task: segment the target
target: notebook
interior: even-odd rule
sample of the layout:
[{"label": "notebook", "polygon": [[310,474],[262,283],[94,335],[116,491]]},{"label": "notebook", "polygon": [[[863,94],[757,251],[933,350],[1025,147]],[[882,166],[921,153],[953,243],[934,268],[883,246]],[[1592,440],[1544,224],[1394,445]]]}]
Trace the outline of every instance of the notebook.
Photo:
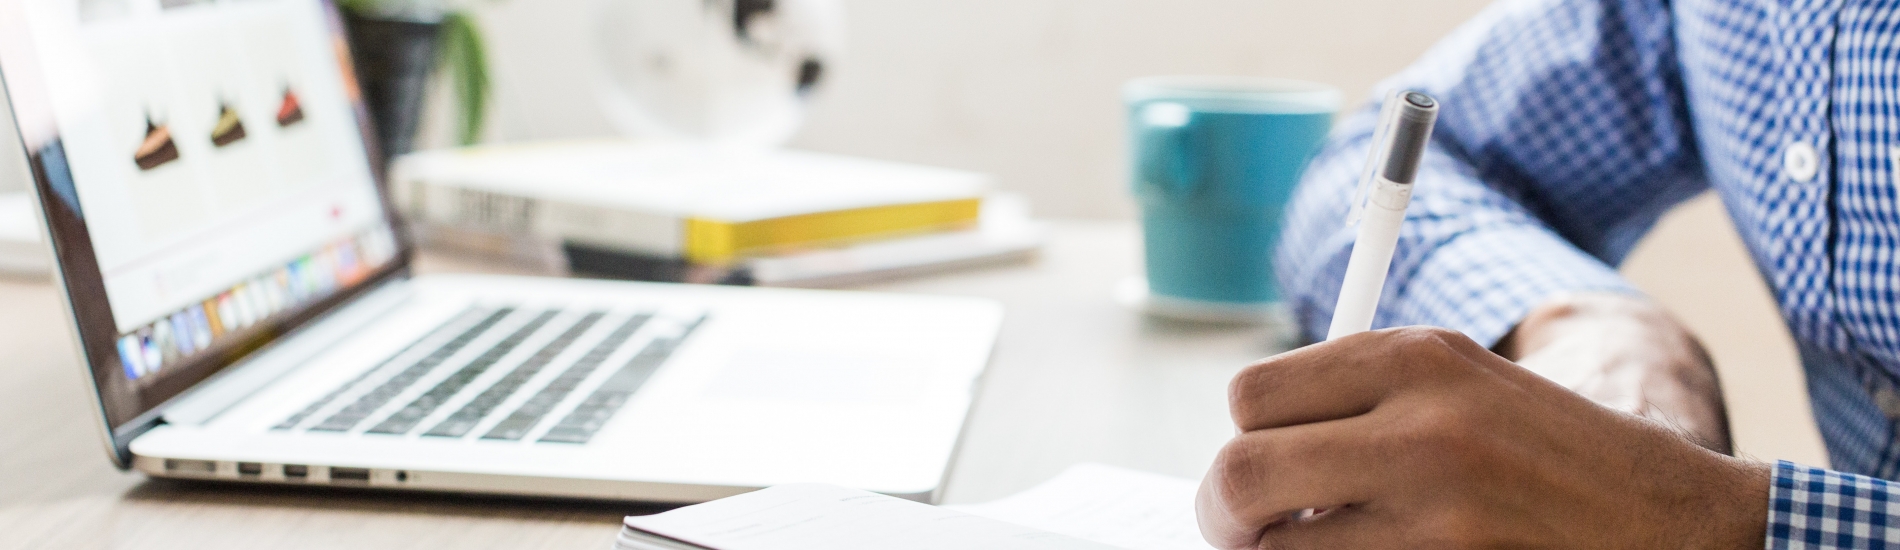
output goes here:
[{"label": "notebook", "polygon": [[654,515],[628,517],[614,547],[618,550],[796,550],[853,548],[1049,550],[1119,549],[1134,550],[1209,550],[1194,521],[1193,503],[1197,482],[1098,464],[1081,464],[1028,491],[987,504],[941,507],[830,485],[784,485]]}]

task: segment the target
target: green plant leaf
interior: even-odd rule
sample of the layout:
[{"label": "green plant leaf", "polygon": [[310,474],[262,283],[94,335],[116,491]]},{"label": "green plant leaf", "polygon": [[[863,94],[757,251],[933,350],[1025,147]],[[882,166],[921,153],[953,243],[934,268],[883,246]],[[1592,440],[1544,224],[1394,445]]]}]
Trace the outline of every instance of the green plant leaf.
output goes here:
[{"label": "green plant leaf", "polygon": [[347,11],[360,15],[367,15],[375,13],[378,4],[378,0],[338,0],[338,6]]},{"label": "green plant leaf", "polygon": [[471,16],[463,12],[452,12],[442,22],[440,41],[441,67],[447,72],[457,100],[460,115],[457,134],[460,145],[472,145],[478,142],[484,129],[491,86],[485,50],[481,33]]}]

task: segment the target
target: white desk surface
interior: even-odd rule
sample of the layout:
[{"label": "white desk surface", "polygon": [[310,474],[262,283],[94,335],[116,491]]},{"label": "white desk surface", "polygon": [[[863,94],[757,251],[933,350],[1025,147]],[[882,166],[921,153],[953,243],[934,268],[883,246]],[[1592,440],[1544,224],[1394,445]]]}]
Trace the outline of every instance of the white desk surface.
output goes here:
[{"label": "white desk surface", "polygon": [[[1006,304],[1008,318],[946,493],[946,502],[979,502],[1027,488],[1080,461],[1101,462],[1185,477],[1198,477],[1232,430],[1226,416],[1225,384],[1248,361],[1276,353],[1284,344],[1257,328],[1154,322],[1117,306],[1110,297],[1116,281],[1139,271],[1139,237],[1133,223],[1064,222],[1056,225],[1052,242],[1034,263],[963,271],[859,287],[866,290],[991,297]],[[0,278],[0,548],[183,548],[523,549],[605,549],[612,541],[621,516],[641,509],[634,505],[248,487],[152,480],[111,468],[96,432],[54,287],[45,282]],[[425,255],[417,269],[423,272],[504,271],[446,257]]]}]

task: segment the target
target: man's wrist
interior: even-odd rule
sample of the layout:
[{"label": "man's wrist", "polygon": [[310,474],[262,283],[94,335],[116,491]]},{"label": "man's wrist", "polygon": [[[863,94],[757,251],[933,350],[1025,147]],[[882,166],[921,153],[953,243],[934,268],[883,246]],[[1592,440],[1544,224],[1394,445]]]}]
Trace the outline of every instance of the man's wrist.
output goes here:
[{"label": "man's wrist", "polygon": [[[1774,469],[1772,464],[1746,459],[1724,456],[1716,473],[1720,480],[1706,492],[1705,510],[1713,512],[1706,518],[1707,529],[1700,538],[1709,541],[1707,545],[1683,546],[1706,548],[1713,550],[1761,549],[1766,546],[1768,538],[1767,528]],[[1704,519],[1699,513],[1686,513],[1679,517],[1702,523]]]}]

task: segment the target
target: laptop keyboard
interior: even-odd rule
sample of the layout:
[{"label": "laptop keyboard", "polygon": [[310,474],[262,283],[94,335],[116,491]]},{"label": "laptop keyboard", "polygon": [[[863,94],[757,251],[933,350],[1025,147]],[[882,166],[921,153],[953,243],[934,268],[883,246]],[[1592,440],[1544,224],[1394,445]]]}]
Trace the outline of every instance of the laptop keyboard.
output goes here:
[{"label": "laptop keyboard", "polygon": [[496,383],[485,389],[466,405],[422,435],[437,437],[461,437],[467,434],[505,400],[517,391],[550,363],[603,316],[605,312],[595,312],[588,314]]},{"label": "laptop keyboard", "polygon": [[[312,430],[323,431],[345,431],[404,390],[429,371],[463,348],[475,338],[513,311],[505,308],[493,312],[449,341],[443,343],[428,355],[407,368]],[[280,430],[292,429],[371,375],[390,367],[407,353],[398,353],[388,361],[340,387],[274,427]],[[447,332],[462,319],[480,311],[470,310],[436,330],[431,336]],[[430,336],[411,344],[411,349],[431,341]]]},{"label": "laptop keyboard", "polygon": [[607,359],[617,348],[649,319],[651,315],[636,315],[627,321],[587,354],[578,360],[559,376],[549,383],[483,436],[483,439],[513,441],[522,439],[564,400]]},{"label": "laptop keyboard", "polygon": [[[274,426],[274,430],[407,435],[434,421],[419,437],[464,438],[483,430],[481,440],[584,444],[595,435],[704,320],[704,316],[683,316],[638,312],[623,316],[600,311],[571,314],[562,310],[523,310],[474,308],[452,318],[383,363],[322,396]],[[605,331],[608,325],[613,330],[586,345],[582,354],[567,353],[591,333]],[[600,373],[604,364],[630,351],[634,353],[609,374]],[[545,332],[553,335],[537,342],[536,335]],[[558,413],[558,421],[538,430]],[[622,350],[630,344],[641,345],[638,350]],[[483,376],[493,370],[501,376]]]},{"label": "laptop keyboard", "polygon": [[679,334],[656,338],[603,383],[587,398],[542,437],[539,442],[564,443],[585,443],[593,436],[672,353],[696,324],[685,327]]},{"label": "laptop keyboard", "polygon": [[494,345],[426,392],[369,430],[369,433],[388,434],[405,434],[414,428],[434,410],[456,394],[531,336],[555,316],[556,312],[550,311],[542,313]]}]

